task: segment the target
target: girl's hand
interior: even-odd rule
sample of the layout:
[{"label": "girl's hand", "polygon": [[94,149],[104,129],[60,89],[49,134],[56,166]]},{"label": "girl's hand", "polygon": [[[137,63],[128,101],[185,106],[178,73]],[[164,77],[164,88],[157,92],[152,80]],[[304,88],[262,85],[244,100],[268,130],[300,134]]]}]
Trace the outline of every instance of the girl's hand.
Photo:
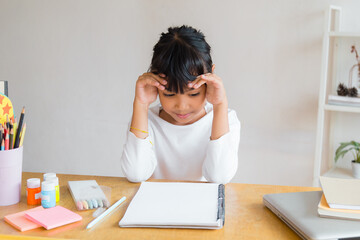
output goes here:
[{"label": "girl's hand", "polygon": [[136,101],[142,104],[149,105],[157,99],[158,89],[163,90],[165,89],[165,84],[166,86],[167,82],[164,78],[163,80],[164,75],[162,74],[157,75],[152,73],[147,72],[140,76],[139,77],[136,83],[135,96],[135,101]]},{"label": "girl's hand", "polygon": [[213,73],[208,73],[199,76],[192,82],[187,85],[189,86],[187,87],[196,89],[198,88],[202,85],[206,83],[207,87],[206,92],[206,98],[208,102],[214,105],[222,104],[227,102],[227,99],[225,89],[222,81],[220,77]]}]

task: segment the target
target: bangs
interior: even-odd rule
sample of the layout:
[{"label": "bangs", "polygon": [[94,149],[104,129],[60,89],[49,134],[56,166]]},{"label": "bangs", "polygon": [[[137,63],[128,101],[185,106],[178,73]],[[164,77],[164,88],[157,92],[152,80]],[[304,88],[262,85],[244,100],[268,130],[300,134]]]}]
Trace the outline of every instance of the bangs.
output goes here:
[{"label": "bangs", "polygon": [[[183,94],[186,88],[188,83],[194,81],[197,77],[197,76],[211,71],[211,66],[212,65],[208,66],[206,59],[203,59],[201,55],[188,45],[175,40],[170,44],[166,45],[166,49],[162,48],[159,52],[158,58],[153,59],[151,67],[151,72],[158,74],[162,73],[166,75],[168,84],[166,87],[167,91]],[[154,46],[154,54],[158,51],[161,46]]]}]

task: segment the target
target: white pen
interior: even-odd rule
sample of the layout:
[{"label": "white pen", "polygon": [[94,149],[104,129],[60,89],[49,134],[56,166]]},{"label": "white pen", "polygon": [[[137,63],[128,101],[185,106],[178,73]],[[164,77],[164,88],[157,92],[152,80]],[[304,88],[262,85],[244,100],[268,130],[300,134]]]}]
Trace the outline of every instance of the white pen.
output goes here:
[{"label": "white pen", "polygon": [[88,229],[92,227],[98,222],[102,219],[118,206],[127,199],[126,198],[125,196],[123,197],[115,203],[104,212],[92,221],[87,225],[86,229]]}]

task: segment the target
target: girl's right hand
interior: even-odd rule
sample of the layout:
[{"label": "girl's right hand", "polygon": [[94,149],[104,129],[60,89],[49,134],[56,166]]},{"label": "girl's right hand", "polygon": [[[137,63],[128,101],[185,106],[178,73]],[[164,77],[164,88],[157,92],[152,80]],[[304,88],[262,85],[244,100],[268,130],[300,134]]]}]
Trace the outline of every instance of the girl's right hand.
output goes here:
[{"label": "girl's right hand", "polygon": [[149,105],[157,99],[158,89],[163,90],[165,89],[165,84],[166,86],[167,82],[164,78],[165,76],[166,75],[162,74],[157,75],[153,73],[147,72],[140,76],[139,77],[136,83],[135,96],[135,101],[136,101],[142,104]]}]

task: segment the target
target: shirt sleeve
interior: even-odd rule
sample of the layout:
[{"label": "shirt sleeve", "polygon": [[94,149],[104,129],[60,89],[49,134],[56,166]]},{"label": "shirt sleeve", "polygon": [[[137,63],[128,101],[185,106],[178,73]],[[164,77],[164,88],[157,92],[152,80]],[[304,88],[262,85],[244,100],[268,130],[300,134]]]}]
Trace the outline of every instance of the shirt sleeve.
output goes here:
[{"label": "shirt sleeve", "polygon": [[235,110],[229,110],[229,132],[225,134],[218,139],[214,140],[210,140],[206,152],[206,156],[203,165],[202,169],[203,175],[207,181],[212,182],[220,183],[224,184],[229,182],[234,176],[237,170],[238,164],[238,151],[240,139],[240,130],[241,126],[236,114]]},{"label": "shirt sleeve", "polygon": [[150,135],[147,138],[143,139],[136,137],[132,132],[128,131],[127,134],[127,139],[123,149],[123,153],[121,159],[121,167],[124,174],[127,179],[132,182],[138,182],[145,181],[151,177],[157,165],[157,162]]}]

